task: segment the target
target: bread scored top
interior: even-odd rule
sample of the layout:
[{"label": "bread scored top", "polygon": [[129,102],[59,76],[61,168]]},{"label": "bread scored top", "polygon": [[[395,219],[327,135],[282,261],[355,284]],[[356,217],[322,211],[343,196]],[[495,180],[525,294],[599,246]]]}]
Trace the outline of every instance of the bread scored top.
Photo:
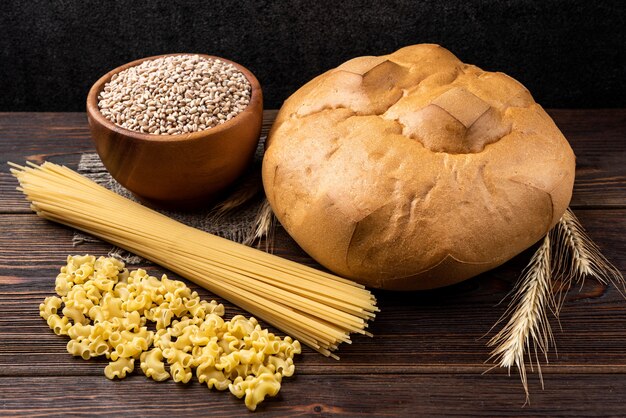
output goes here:
[{"label": "bread scored top", "polygon": [[405,290],[433,288],[459,282],[500,265],[538,241],[558,221],[570,202],[575,172],[575,156],[560,130],[522,84],[502,73],[484,71],[475,66],[462,63],[451,53],[438,45],[422,44],[403,48],[389,55],[357,57],[315,78],[294,93],[282,106],[270,133],[263,163],[263,184],[272,209],[286,230],[310,256],[337,274],[377,288]]}]

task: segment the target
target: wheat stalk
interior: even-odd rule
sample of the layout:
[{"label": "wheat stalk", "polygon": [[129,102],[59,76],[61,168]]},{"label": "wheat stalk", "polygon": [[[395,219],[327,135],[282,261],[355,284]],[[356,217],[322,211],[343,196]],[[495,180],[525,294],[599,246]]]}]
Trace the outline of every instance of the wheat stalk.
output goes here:
[{"label": "wheat stalk", "polygon": [[554,228],[546,235],[542,244],[537,250],[513,290],[514,295],[506,311],[496,323],[494,327],[510,315],[509,321],[487,344],[494,348],[488,361],[493,360],[496,364],[509,370],[514,366],[518,368],[526,396],[526,402],[530,401],[525,363],[525,356],[528,352],[532,371],[533,358],[530,349],[532,341],[534,357],[543,389],[543,382],[538,352],[542,353],[548,363],[547,354],[550,344],[555,345],[547,314],[551,309],[557,320],[566,295],[575,280],[582,287],[585,277],[594,278],[604,284],[613,283],[623,296],[626,283],[621,272],[606,259],[598,247],[590,238],[572,211],[568,208]]},{"label": "wheat stalk", "polygon": [[538,350],[546,357],[550,342],[554,342],[547,315],[547,304],[553,303],[551,288],[551,241],[548,233],[539,248],[535,253],[513,290],[514,296],[509,306],[496,325],[510,315],[507,324],[489,341],[487,345],[494,348],[488,361],[492,360],[499,366],[510,370],[513,366],[517,367],[526,395],[527,403],[529,396],[525,362],[525,354],[528,350],[531,369],[533,360],[530,348],[532,344],[538,371],[543,386]]}]

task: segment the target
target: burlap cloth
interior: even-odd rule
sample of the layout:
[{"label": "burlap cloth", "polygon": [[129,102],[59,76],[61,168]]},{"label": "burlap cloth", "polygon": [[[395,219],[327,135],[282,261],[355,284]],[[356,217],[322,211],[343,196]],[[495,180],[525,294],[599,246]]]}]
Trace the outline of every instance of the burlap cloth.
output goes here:
[{"label": "burlap cloth", "polygon": [[[249,169],[227,193],[222,201],[217,202],[210,207],[192,212],[181,212],[156,209],[167,216],[187,225],[225,238],[239,243],[252,244],[256,228],[255,221],[264,201],[264,197],[261,179],[261,166],[264,149],[265,137],[261,137],[252,163]],[[113,179],[104,166],[97,153],[86,153],[81,155],[78,172],[102,186],[115,192],[133,201],[138,202],[134,195]],[[145,260],[114,246],[108,254],[121,259],[128,263],[135,264]],[[230,210],[222,211],[223,202],[236,200],[241,195],[249,195],[253,196],[245,203]],[[95,237],[76,231],[73,237],[73,245],[77,246],[87,242],[102,242]]]}]

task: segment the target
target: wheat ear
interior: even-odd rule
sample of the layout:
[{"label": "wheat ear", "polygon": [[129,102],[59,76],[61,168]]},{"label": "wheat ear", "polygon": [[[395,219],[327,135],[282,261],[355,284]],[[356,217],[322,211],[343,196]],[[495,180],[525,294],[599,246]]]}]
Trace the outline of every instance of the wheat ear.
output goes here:
[{"label": "wheat ear", "polygon": [[[552,333],[547,315],[547,306],[554,303],[552,292],[551,269],[551,235],[547,234],[539,248],[535,253],[513,290],[514,296],[508,308],[496,325],[510,315],[508,322],[486,345],[494,348],[488,361],[492,360],[498,365],[509,370],[514,366],[518,369],[526,396],[526,402],[530,401],[525,362],[525,354],[528,353],[530,363],[536,362],[539,375],[543,386],[539,357],[539,351],[545,356],[547,363],[547,352],[550,344],[553,340]],[[530,349],[532,344],[534,355],[534,360]]]},{"label": "wheat ear", "polygon": [[243,243],[246,245],[251,245],[254,241],[259,241],[263,238],[265,238],[266,251],[273,252],[273,235],[276,222],[274,214],[268,200],[266,198],[261,205],[254,220],[254,231]]},{"label": "wheat ear", "polygon": [[624,295],[626,288],[626,282],[621,272],[607,260],[598,247],[587,234],[580,222],[572,211],[568,208],[555,228],[557,240],[559,259],[564,261],[556,267],[560,272],[567,286],[576,281],[582,286],[585,277],[591,277],[606,285],[611,283]]}]

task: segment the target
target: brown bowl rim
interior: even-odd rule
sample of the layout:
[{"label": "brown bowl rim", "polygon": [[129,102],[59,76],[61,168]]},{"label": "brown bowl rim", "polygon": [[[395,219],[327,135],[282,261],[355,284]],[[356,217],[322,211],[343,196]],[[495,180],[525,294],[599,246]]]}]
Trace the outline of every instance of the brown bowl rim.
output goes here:
[{"label": "brown bowl rim", "polygon": [[[251,105],[255,103],[261,93],[261,88],[259,82],[252,72],[242,65],[231,60],[217,56],[197,53],[169,53],[142,58],[126,63],[111,70],[99,78],[92,86],[89,91],[87,98],[87,114],[108,129],[117,133],[138,140],[161,142],[171,142],[195,140],[205,138],[227,130],[239,122],[239,117],[252,110]],[[231,119],[217,126],[200,131],[190,133],[158,135],[138,132],[121,127],[106,118],[100,111],[97,100],[99,94],[113,75],[131,67],[136,66],[145,61],[153,60],[168,56],[175,56],[178,55],[197,55],[206,58],[218,59],[224,62],[231,64],[244,74],[251,85],[251,95],[249,103],[241,112]]]}]

